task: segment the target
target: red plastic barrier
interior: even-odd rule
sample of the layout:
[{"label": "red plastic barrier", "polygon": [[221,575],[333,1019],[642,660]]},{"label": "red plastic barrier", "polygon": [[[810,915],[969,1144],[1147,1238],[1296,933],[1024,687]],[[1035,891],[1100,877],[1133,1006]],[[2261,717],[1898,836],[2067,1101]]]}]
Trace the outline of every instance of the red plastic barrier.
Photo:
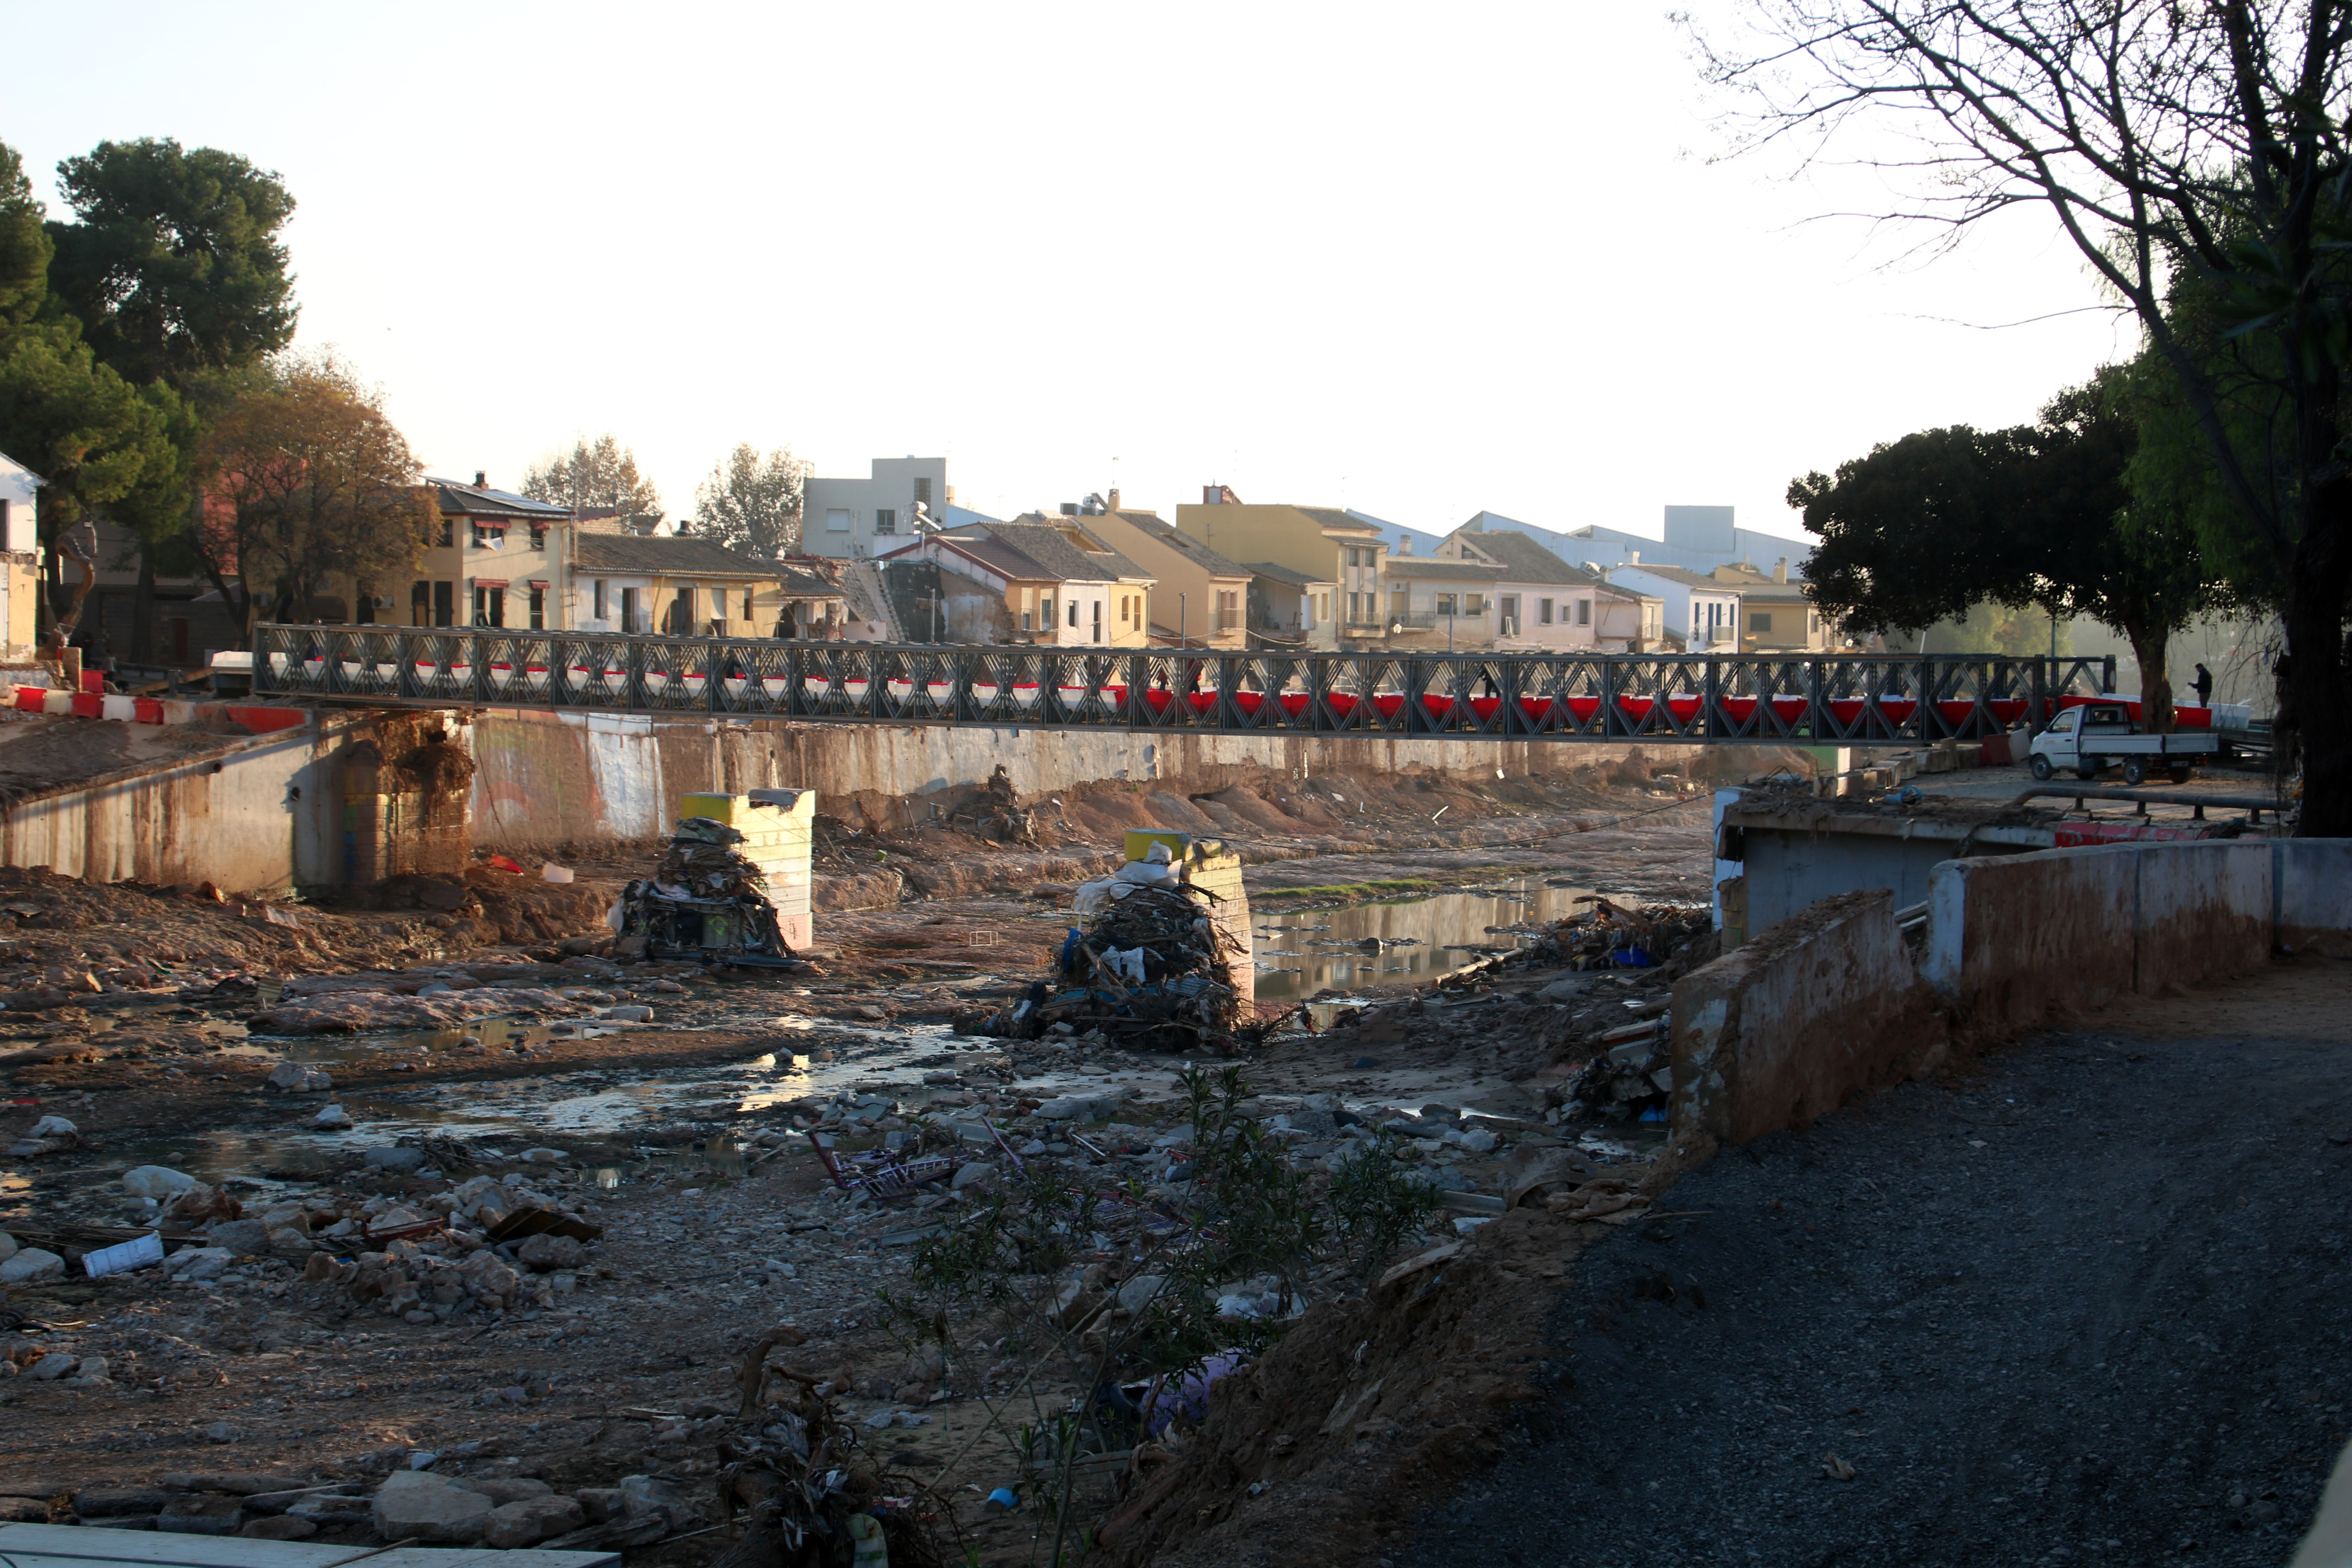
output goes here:
[{"label": "red plastic barrier", "polygon": [[1540,725],[1546,721],[1554,704],[1554,700],[1540,698],[1520,698],[1519,702],[1526,719],[1531,725]]},{"label": "red plastic barrier", "polygon": [[1333,711],[1343,719],[1352,714],[1359,700],[1351,694],[1335,692],[1328,695],[1327,700]]},{"label": "red plastic barrier", "polygon": [[1286,712],[1295,718],[1304,714],[1307,710],[1310,700],[1309,695],[1302,692],[1286,692],[1280,695],[1279,700]]},{"label": "red plastic barrier", "polygon": [[252,733],[264,734],[300,727],[306,722],[308,715],[304,710],[256,707],[232,706],[226,710],[228,717]]},{"label": "red plastic barrier", "polygon": [[79,691],[89,694],[103,694],[105,679],[103,671],[85,669],[79,673]]},{"label": "red plastic barrier", "polygon": [[74,693],[71,699],[73,713],[78,717],[96,719],[103,717],[103,695],[85,690]]},{"label": "red plastic barrier", "polygon": [[1698,714],[1704,706],[1704,698],[1690,694],[1676,694],[1667,698],[1668,711],[1678,724],[1688,725]]},{"label": "red plastic barrier", "polygon": [[1993,699],[1987,701],[1986,706],[2004,729],[2013,727],[2024,718],[2030,706],[2030,699]]},{"label": "red plastic barrier", "polygon": [[1468,700],[1468,705],[1481,722],[1491,721],[1501,707],[1501,698],[1475,697]]},{"label": "red plastic barrier", "polygon": [[146,723],[162,723],[163,719],[163,701],[158,699],[138,697],[133,699],[135,721]]},{"label": "red plastic barrier", "polygon": [[1600,699],[1592,696],[1571,696],[1565,699],[1570,712],[1579,724],[1589,724],[1600,710]]},{"label": "red plastic barrier", "polygon": [[1881,712],[1892,725],[1899,725],[1909,721],[1916,712],[1918,706],[1916,699],[1880,697],[1876,700]]},{"label": "red plastic barrier", "polygon": [[1844,699],[1841,700],[1828,700],[1826,705],[1840,726],[1851,726],[1860,720],[1864,707],[1863,700]]},{"label": "red plastic barrier", "polygon": [[40,712],[44,710],[46,693],[44,689],[20,686],[16,689],[14,706],[18,710],[32,712]]},{"label": "red plastic barrier", "polygon": [[1646,720],[1655,705],[1655,700],[1653,697],[1623,695],[1618,698],[1618,703],[1622,710],[1637,724]]},{"label": "red plastic barrier", "polygon": [[1393,719],[1402,709],[1403,702],[1402,695],[1394,693],[1376,694],[1371,700],[1376,710],[1382,719]]}]

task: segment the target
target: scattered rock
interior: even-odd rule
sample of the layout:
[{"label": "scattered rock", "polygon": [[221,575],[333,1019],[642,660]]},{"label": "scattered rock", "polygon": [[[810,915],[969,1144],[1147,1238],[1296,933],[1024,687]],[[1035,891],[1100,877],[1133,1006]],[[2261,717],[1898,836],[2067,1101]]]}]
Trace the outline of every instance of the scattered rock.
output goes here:
[{"label": "scattered rock", "polygon": [[531,1270],[541,1273],[577,1269],[586,1260],[583,1244],[572,1237],[548,1233],[529,1237],[516,1248],[516,1258]]},{"label": "scattered rock", "polygon": [[600,1016],[611,1021],[648,1023],[654,1020],[654,1010],[649,1006],[639,1005],[621,1005],[604,1008]]},{"label": "scattered rock", "polygon": [[394,1471],[377,1490],[372,1504],[372,1522],[377,1535],[387,1542],[415,1538],[427,1542],[468,1544],[480,1541],[487,1520],[496,1505],[486,1496],[422,1470]]},{"label": "scattered rock", "polygon": [[987,1162],[974,1161],[966,1163],[957,1170],[950,1183],[951,1190],[960,1191],[976,1185],[985,1188],[994,1185],[998,1174],[994,1167]]},{"label": "scattered rock", "polygon": [[428,1163],[428,1154],[421,1148],[378,1146],[363,1151],[363,1160],[370,1168],[401,1173],[414,1173],[423,1168]]},{"label": "scattered rock", "polygon": [[237,1532],[241,1537],[276,1541],[293,1541],[306,1539],[319,1532],[320,1525],[311,1520],[289,1514],[253,1519],[246,1522]]},{"label": "scattered rock", "polygon": [[157,1487],[121,1486],[84,1488],[74,1496],[75,1512],[85,1518],[158,1513],[173,1500],[171,1492]]},{"label": "scattered rock", "polygon": [[269,1245],[268,1227],[258,1220],[241,1219],[217,1223],[209,1229],[213,1245],[238,1255],[257,1255],[268,1251]]},{"label": "scattered rock", "polygon": [[333,1086],[331,1076],[323,1069],[290,1061],[281,1061],[273,1069],[266,1081],[268,1087],[276,1090],[294,1092],[318,1092],[331,1090]]},{"label": "scattered rock", "polygon": [[26,1135],[31,1138],[43,1139],[75,1136],[78,1131],[77,1124],[63,1116],[49,1114],[39,1118]]},{"label": "scattered rock", "polygon": [[236,1533],[244,1521],[244,1508],[240,1498],[210,1494],[184,1494],[175,1496],[158,1512],[157,1528],[162,1531],[206,1535],[228,1535]]},{"label": "scattered rock", "polygon": [[348,1131],[355,1124],[350,1116],[340,1105],[331,1104],[322,1108],[311,1120],[311,1126],[325,1131]]},{"label": "scattered rock", "polygon": [[175,1196],[197,1185],[195,1178],[172,1168],[151,1164],[133,1167],[121,1177],[122,1186],[131,1195],[160,1201]]},{"label": "scattered rock", "polygon": [[0,1265],[0,1284],[31,1283],[63,1279],[66,1271],[65,1261],[61,1256],[38,1247],[22,1247]]},{"label": "scattered rock", "polygon": [[481,1540],[486,1546],[501,1549],[530,1547],[539,1542],[582,1527],[585,1521],[584,1509],[572,1499],[554,1496],[541,1496],[502,1504],[492,1510],[484,1521]]},{"label": "scattered rock", "polygon": [[205,1435],[208,1441],[217,1444],[234,1444],[242,1438],[241,1429],[226,1421],[215,1421],[205,1427]]}]

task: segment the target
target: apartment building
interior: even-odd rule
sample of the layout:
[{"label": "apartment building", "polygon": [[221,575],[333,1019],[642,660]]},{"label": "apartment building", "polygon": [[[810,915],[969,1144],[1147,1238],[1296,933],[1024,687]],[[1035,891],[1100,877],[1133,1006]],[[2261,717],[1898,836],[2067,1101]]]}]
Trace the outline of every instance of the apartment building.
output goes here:
[{"label": "apartment building", "polygon": [[[1496,608],[1495,647],[1517,651],[1598,651],[1601,639],[1601,617],[1596,617],[1597,595],[1606,583],[1597,572],[1568,563],[1528,534],[1484,529],[1482,513],[1440,542],[1435,552],[1441,558],[1484,562],[1501,574],[1493,587]],[[1396,571],[1396,557],[1391,557],[1391,576]]]},{"label": "apartment building", "polygon": [[1739,649],[1740,591],[1708,575],[1669,565],[1646,563],[1609,567],[1609,582],[1662,600],[1664,611],[1664,637],[1691,652],[1732,652]]},{"label": "apartment building", "polygon": [[954,507],[954,489],[948,483],[946,458],[909,457],[871,459],[869,475],[864,478],[808,478],[803,483],[801,550],[805,554],[838,558],[873,558],[898,552],[914,534],[918,513],[946,528],[988,520]]},{"label": "apartment building", "polygon": [[1113,489],[1105,511],[1081,517],[1086,530],[1152,575],[1150,634],[1165,644],[1223,649],[1241,649],[1249,645],[1248,603],[1253,571],[1163,521],[1155,511],[1121,509],[1118,490]]},{"label": "apartment building", "polygon": [[[1003,637],[1011,642],[1061,647],[1141,647],[1148,644],[1154,577],[1083,525],[1094,520],[1029,514],[1019,521],[978,523],[911,540],[884,558],[886,565],[902,562],[930,563],[941,572],[981,584],[1003,599]],[[922,627],[909,626],[906,635],[922,641]],[[943,586],[941,595],[951,605],[955,595]]]}]

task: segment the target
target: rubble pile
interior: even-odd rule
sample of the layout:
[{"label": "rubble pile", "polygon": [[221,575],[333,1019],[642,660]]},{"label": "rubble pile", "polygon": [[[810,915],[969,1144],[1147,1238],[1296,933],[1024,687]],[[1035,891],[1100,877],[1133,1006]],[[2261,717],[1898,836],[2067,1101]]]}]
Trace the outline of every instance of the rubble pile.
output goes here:
[{"label": "rubble pile", "polygon": [[790,967],[798,963],[783,939],[763,871],[736,847],[745,842],[745,834],[729,825],[705,816],[680,817],[651,879],[631,881],[623,893],[617,913],[619,936],[614,955],[722,959],[729,963],[766,967]]},{"label": "rubble pile", "polygon": [[1153,846],[1152,858],[1123,866],[1118,875],[1082,886],[1074,906],[1087,923],[1071,931],[1059,956],[1060,988],[1049,994],[1045,982],[1033,984],[1026,999],[988,1016],[970,1016],[958,1022],[967,1032],[1028,1039],[1046,1035],[1098,1035],[1129,1048],[1192,1053],[1206,1047],[1230,1052],[1243,1011],[1234,967],[1252,961],[1214,918],[1213,895],[1182,878],[1161,846]]},{"label": "rubble pile", "polygon": [[1599,968],[1641,969],[1662,965],[1679,952],[1708,936],[1713,927],[1710,909],[1658,904],[1627,909],[1600,895],[1586,895],[1576,901],[1592,903],[1593,909],[1540,928],[1508,928],[1515,930],[1541,930],[1543,938],[1524,950],[1528,961],[1565,962],[1580,971]]},{"label": "rubble pile", "polygon": [[1627,1026],[1602,1038],[1603,1049],[1560,1087],[1562,1100],[1570,1114],[1611,1121],[1666,1121],[1672,1085],[1670,1042],[1664,1016]]}]

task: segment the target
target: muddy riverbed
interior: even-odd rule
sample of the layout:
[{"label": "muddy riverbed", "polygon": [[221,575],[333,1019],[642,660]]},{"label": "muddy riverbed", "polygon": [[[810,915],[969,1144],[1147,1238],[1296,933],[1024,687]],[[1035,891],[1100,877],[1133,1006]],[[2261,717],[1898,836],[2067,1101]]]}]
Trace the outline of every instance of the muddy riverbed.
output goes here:
[{"label": "muddy riverbed", "polygon": [[[0,1440],[0,1469],[79,1484],[146,1481],[163,1470],[282,1468],[348,1475],[465,1442],[568,1486],[656,1469],[691,1483],[716,1462],[670,1419],[731,1401],[731,1357],[771,1323],[797,1322],[856,1420],[896,1410],[909,1419],[876,1438],[939,1489],[982,1562],[1028,1563],[1034,1521],[985,1514],[980,1500],[1011,1473],[1006,1445],[989,1437],[988,1368],[966,1368],[908,1401],[907,1351],[876,1326],[875,1292],[903,1279],[911,1219],[895,1209],[843,1203],[795,1129],[832,1114],[877,1143],[979,1108],[1015,1145],[1117,1178],[1149,1176],[1155,1142],[1179,1120],[1178,1061],[1086,1040],[1016,1045],[953,1032],[956,1016],[1011,1000],[1042,973],[1069,928],[1068,890],[1090,867],[1066,845],[961,851],[998,869],[988,890],[820,915],[814,969],[783,976],[710,975],[691,965],[632,965],[575,1017],[479,1019],[457,1029],[294,1040],[251,1032],[252,990],[135,1007],[47,1007],[1,1040],[10,1139],[50,1114],[72,1121],[79,1146],[0,1162],[0,1230],[133,1224],[122,1173],[152,1163],[221,1186],[251,1211],[306,1204],[322,1215],[366,1199],[415,1205],[474,1173],[530,1185],[602,1227],[580,1266],[537,1277],[505,1310],[388,1317],[264,1256],[206,1280],[167,1283],[154,1272],[12,1287],[6,1310],[43,1331],[12,1336],[11,1367],[64,1350],[109,1363],[100,1383],[0,1379],[15,1437]],[[1506,802],[1433,842],[1388,842],[1349,855],[1344,832],[1255,832],[1246,842],[1263,1014],[1319,994],[1391,1004],[1518,938],[1497,928],[1564,914],[1588,890],[1630,899],[1692,898],[1708,855],[1705,796],[1589,780],[1571,799]],[[1543,1123],[1563,1047],[1594,1010],[1534,1001],[1532,976],[1516,994],[1426,997],[1409,1029],[1277,1030],[1241,1065],[1272,1108],[1319,1094],[1362,1114],[1463,1114],[1497,1130],[1489,1147],[1433,1142],[1424,1162],[1444,1186],[1496,1192],[1500,1159],[1558,1136]],[[521,958],[529,943],[456,953],[424,914],[373,917],[367,961],[452,965]],[[1083,1091],[1117,1108],[1084,1142],[1035,1116],[1037,1102]],[[266,984],[336,967],[317,941],[269,949]],[[1657,1141],[1633,1128],[1587,1139],[1595,1158],[1639,1163]],[[367,1151],[406,1145],[434,1151],[423,1173],[369,1167]],[[287,1093],[267,1084],[284,1061],[325,1072],[332,1088]],[[633,1553],[632,1561],[699,1563],[716,1550],[710,1537]],[[1021,1394],[1041,1413],[1077,1391],[1041,1377]],[[110,926],[102,939],[117,963],[136,963],[135,944]],[[649,1019],[600,1019],[604,1006],[650,1008]],[[352,1126],[313,1125],[331,1103]]]}]

